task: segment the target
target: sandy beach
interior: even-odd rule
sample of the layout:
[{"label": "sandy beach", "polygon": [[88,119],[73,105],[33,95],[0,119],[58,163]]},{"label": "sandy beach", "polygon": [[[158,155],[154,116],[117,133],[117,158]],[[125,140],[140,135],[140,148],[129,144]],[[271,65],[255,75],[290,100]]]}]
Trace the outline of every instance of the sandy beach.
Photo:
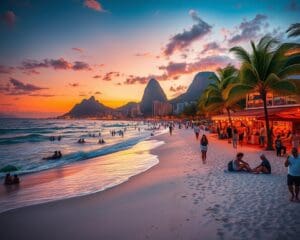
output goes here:
[{"label": "sandy beach", "polygon": [[[199,145],[194,136],[192,130],[175,130],[173,136],[165,134],[153,138],[166,143],[150,152],[157,155],[160,162],[149,170],[132,178],[128,181],[116,187],[95,194],[16,209],[0,214],[0,233],[1,239],[126,239],[298,239],[300,232],[300,203],[289,202],[289,197],[286,182],[287,169],[283,166],[284,158],[276,157],[274,152],[264,152],[272,166],[272,175],[237,173],[225,173],[228,161],[232,159],[237,151],[225,141],[217,140],[216,135],[209,135],[209,147],[207,157],[207,164],[203,165],[200,159]],[[254,167],[260,163],[259,156],[261,151],[256,148],[244,146],[237,150],[245,153],[244,160]]]}]

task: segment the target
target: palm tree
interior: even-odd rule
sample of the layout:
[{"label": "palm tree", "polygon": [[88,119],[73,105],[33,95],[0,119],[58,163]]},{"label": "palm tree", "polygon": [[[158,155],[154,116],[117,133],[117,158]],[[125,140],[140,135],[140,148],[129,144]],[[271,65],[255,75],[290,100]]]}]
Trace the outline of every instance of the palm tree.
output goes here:
[{"label": "palm tree", "polygon": [[219,68],[216,74],[210,77],[212,81],[202,95],[199,102],[199,108],[204,110],[206,112],[221,112],[225,110],[227,113],[229,122],[232,127],[231,111],[237,109],[238,105],[232,101],[229,102],[227,91],[230,86],[237,81],[238,71],[233,65],[229,65],[224,68]]},{"label": "palm tree", "polygon": [[251,40],[251,52],[247,52],[243,47],[234,47],[229,50],[237,56],[241,63],[239,78],[239,83],[234,84],[228,92],[228,98],[233,101],[235,101],[248,93],[255,92],[259,93],[263,103],[265,121],[265,125],[267,132],[267,150],[273,150],[272,141],[272,135],[270,128],[269,118],[267,104],[267,93],[275,93],[283,95],[294,94],[298,91],[297,80],[292,79],[293,76],[300,73],[300,65],[299,52],[291,50],[299,47],[300,44],[292,43],[286,43],[280,44],[274,39],[268,36],[265,36],[256,44]]},{"label": "palm tree", "polygon": [[289,28],[287,29],[286,33],[288,33],[288,37],[295,37],[300,36],[300,23],[293,23],[295,24],[291,24]]}]

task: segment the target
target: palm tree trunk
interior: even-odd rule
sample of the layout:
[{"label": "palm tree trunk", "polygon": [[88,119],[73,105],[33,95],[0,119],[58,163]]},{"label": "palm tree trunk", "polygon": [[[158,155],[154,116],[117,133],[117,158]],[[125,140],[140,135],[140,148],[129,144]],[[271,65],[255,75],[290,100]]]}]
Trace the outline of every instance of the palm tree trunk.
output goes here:
[{"label": "palm tree trunk", "polygon": [[273,146],[272,135],[270,127],[268,112],[267,105],[267,95],[266,91],[262,92],[261,94],[263,102],[264,110],[265,123],[267,134],[267,145],[266,150],[274,150]]},{"label": "palm tree trunk", "polygon": [[232,128],[232,122],[230,110],[231,109],[227,108],[226,109],[227,112],[230,125]]}]

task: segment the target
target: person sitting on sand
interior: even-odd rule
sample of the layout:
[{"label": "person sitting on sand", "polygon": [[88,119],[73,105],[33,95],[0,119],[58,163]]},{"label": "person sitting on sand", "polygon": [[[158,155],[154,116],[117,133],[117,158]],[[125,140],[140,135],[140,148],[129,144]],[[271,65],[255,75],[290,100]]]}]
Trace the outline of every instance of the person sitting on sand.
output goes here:
[{"label": "person sitting on sand", "polygon": [[20,182],[20,180],[17,174],[14,174],[13,180],[13,184],[19,184]]},{"label": "person sitting on sand", "polygon": [[236,159],[234,160],[233,161],[232,168],[233,166],[233,171],[242,171],[251,172],[251,169],[248,163],[242,160],[242,159],[244,155],[244,154],[240,152],[236,155]]},{"label": "person sitting on sand", "polygon": [[9,185],[13,184],[13,180],[11,175],[9,174],[11,173],[7,173],[5,177],[4,183],[5,185]]},{"label": "person sitting on sand", "polygon": [[271,174],[271,167],[270,163],[267,158],[266,158],[264,154],[261,154],[260,157],[261,161],[262,160],[261,164],[256,167],[252,170],[254,174],[255,173],[260,173]]},{"label": "person sitting on sand", "polygon": [[288,169],[287,182],[288,188],[291,194],[290,202],[291,201],[295,201],[293,200],[299,201],[299,196],[298,198],[299,193],[300,181],[300,157],[298,153],[298,149],[296,148],[292,148],[291,155],[287,157],[287,158],[284,164]]}]

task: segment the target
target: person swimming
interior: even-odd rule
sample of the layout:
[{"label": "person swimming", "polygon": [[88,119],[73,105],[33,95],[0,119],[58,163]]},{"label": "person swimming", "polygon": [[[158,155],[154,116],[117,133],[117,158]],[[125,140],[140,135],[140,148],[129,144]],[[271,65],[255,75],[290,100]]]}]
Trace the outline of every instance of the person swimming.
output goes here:
[{"label": "person swimming", "polygon": [[54,154],[51,156],[43,158],[43,160],[53,160],[58,159],[62,157],[62,155],[61,151],[54,151]]},{"label": "person swimming", "polygon": [[78,143],[85,143],[85,142],[84,138],[80,138],[78,141]]}]

